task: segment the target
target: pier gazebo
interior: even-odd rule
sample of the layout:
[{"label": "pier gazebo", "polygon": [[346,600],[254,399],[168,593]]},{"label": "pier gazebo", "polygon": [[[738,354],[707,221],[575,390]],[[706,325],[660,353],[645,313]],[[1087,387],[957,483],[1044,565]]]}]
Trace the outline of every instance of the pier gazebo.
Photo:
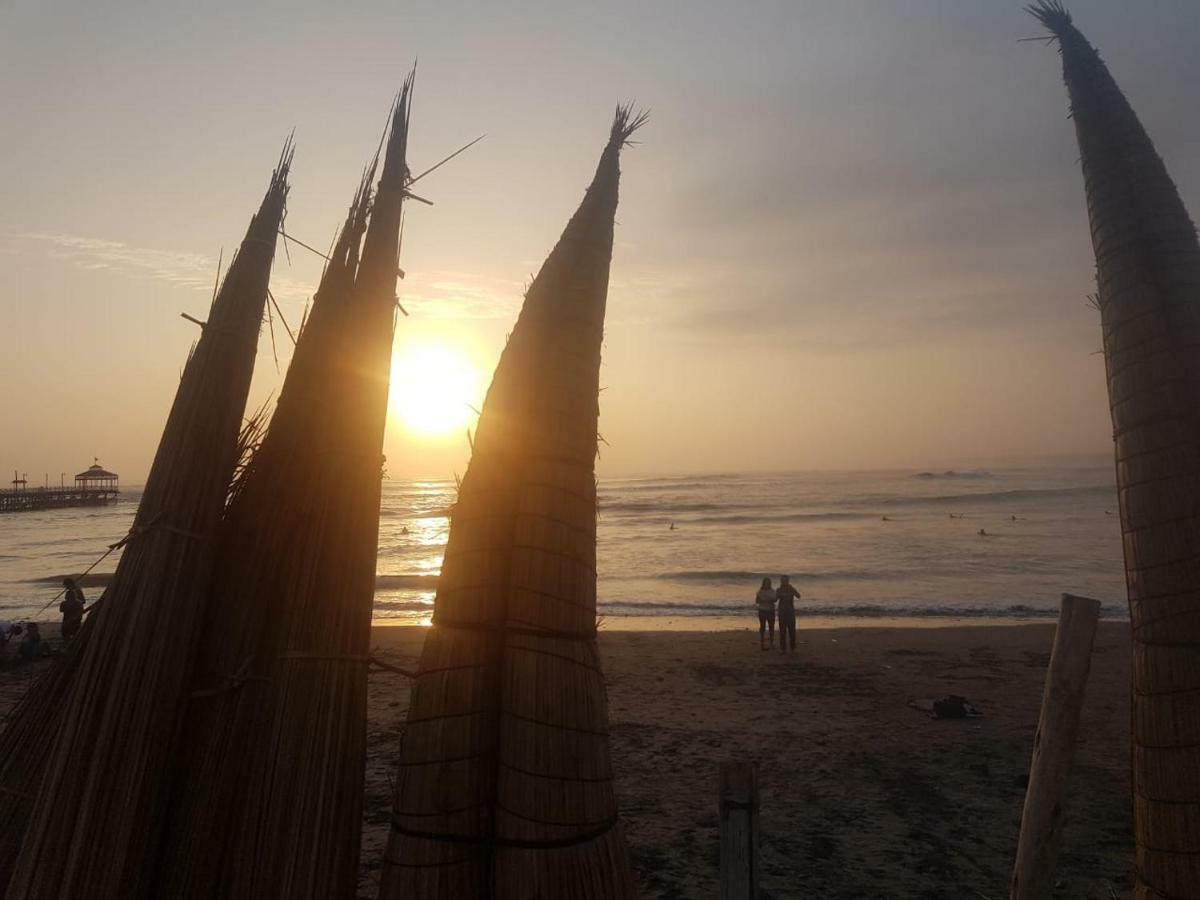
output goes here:
[{"label": "pier gazebo", "polygon": [[105,469],[99,465],[98,458],[94,458],[94,464],[84,471],[75,476],[75,486],[78,491],[118,492],[118,475]]}]

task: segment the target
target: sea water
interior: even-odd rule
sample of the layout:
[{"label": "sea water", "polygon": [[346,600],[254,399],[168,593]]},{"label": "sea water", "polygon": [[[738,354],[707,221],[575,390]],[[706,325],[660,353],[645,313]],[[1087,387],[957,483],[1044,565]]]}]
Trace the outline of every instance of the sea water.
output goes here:
[{"label": "sea water", "polygon": [[[753,598],[762,578],[788,574],[802,595],[798,615],[838,619],[1025,619],[1057,616],[1058,596],[1067,591],[1101,599],[1103,616],[1125,616],[1121,535],[1111,463],[1090,465],[924,472],[915,471],[654,477],[601,480],[598,528],[598,613],[607,619],[665,618],[702,627],[720,617],[753,615]],[[112,506],[0,515],[0,618],[56,618],[55,598],[63,575],[80,573],[127,533],[141,493],[134,488]],[[387,480],[383,485],[375,605],[376,620],[422,623],[430,617],[456,489],[452,480]],[[94,573],[114,570],[119,549],[96,564]]]}]

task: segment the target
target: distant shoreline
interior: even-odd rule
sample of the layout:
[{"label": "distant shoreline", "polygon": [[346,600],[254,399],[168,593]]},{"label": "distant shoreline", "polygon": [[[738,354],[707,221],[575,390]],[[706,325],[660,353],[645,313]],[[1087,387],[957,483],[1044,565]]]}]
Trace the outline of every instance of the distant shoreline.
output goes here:
[{"label": "distant shoreline", "polygon": [[[1016,605],[1004,611],[980,610],[976,613],[953,609],[942,615],[927,612],[905,615],[903,611],[892,614],[882,612],[873,604],[863,603],[863,614],[857,616],[852,607],[843,606],[834,614],[822,608],[796,610],[800,629],[875,628],[919,628],[998,627],[1052,623],[1057,620],[1057,611],[1049,609],[1038,609]],[[691,632],[700,633],[757,630],[757,622],[749,606],[745,615],[661,612],[643,615],[606,612],[602,605],[597,614],[600,630],[611,632]],[[373,615],[372,626],[392,628],[401,627],[426,628],[434,607],[412,608],[399,615]],[[64,578],[73,577],[82,588],[102,589],[110,585],[114,572],[80,575],[56,575],[30,579],[29,583],[59,585]],[[1124,609],[1107,606],[1102,622],[1127,623],[1128,619]],[[378,591],[392,587],[392,580],[409,576],[380,575]],[[413,576],[436,587],[437,575]]]}]

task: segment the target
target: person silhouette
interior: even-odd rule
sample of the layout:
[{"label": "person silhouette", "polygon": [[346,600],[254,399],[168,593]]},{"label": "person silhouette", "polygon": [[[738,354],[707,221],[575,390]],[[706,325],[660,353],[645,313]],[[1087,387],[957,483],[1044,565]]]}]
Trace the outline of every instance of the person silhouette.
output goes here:
[{"label": "person silhouette", "polygon": [[[755,603],[758,613],[760,629],[760,650],[767,650],[773,647],[775,620],[775,612],[776,594],[772,587],[770,577],[764,577],[755,599]],[[764,645],[764,638],[768,640]]]},{"label": "person silhouette", "polygon": [[794,601],[802,595],[790,584],[789,576],[783,574],[780,578],[780,584],[776,590],[777,610],[780,638],[781,652],[795,652],[796,636],[796,616]]}]

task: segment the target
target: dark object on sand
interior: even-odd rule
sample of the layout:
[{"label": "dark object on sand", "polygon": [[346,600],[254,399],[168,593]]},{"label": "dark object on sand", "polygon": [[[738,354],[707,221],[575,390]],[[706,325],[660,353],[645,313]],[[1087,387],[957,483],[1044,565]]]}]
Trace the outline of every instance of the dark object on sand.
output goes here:
[{"label": "dark object on sand", "polygon": [[267,433],[246,467],[223,527],[198,673],[182,742],[182,776],[158,877],[161,896],[337,898],[356,894],[365,770],[367,675],[383,463],[382,446],[395,316],[401,210],[409,175],[406,161],[412,75],[394,106],[378,189],[371,196],[379,156],[369,165],[323,275]]},{"label": "dark object on sand", "polygon": [[24,636],[18,646],[18,655],[22,661],[30,662],[48,654],[49,648],[44,645],[38,623],[30,621],[27,625]]},{"label": "dark object on sand", "polygon": [[928,713],[932,718],[941,719],[956,719],[982,717],[983,713],[961,696],[957,695],[948,695],[941,698],[927,698],[908,701],[909,707]]},{"label": "dark object on sand", "polygon": [[425,640],[398,766],[394,810],[380,893],[382,900],[406,898],[631,898],[637,894],[618,818],[609,748],[606,694],[596,643],[596,483],[599,368],[619,178],[618,153],[644,119],[621,107],[586,196],[526,294],[524,305],[495,372],[474,437],[472,458],[454,507],[431,630]]},{"label": "dark object on sand", "polygon": [[1030,9],[1058,43],[1080,152],[1094,250],[1109,399],[1111,409],[1134,656],[1132,668],[1132,769],[1136,871],[1135,897],[1194,896],[1200,881],[1200,590],[1200,479],[1200,369],[1195,362],[1200,342],[1200,246],[1194,224],[1147,133],[1098,54],[1057,0],[1043,0]]},{"label": "dark object on sand", "polygon": [[[81,634],[50,673],[38,680],[17,714],[42,713],[39,723],[12,725],[0,740],[0,771],[24,776],[20,789],[35,796],[8,889],[8,897],[88,896],[138,897],[163,834],[175,743],[187,692],[212,559],[213,539],[224,509],[237,453],[238,438],[253,370],[278,228],[284,213],[292,148],[287,142],[269,188],[212,303],[208,320],[186,363],[124,552],[104,601],[89,620],[86,641]],[[0,819],[20,833],[21,810],[3,809]],[[19,756],[45,751],[43,768]],[[0,852],[8,854],[16,840],[6,829]],[[30,741],[16,746],[8,737],[14,730]],[[28,736],[40,728],[51,729],[52,739]],[[0,806],[11,801],[0,791]]]}]

